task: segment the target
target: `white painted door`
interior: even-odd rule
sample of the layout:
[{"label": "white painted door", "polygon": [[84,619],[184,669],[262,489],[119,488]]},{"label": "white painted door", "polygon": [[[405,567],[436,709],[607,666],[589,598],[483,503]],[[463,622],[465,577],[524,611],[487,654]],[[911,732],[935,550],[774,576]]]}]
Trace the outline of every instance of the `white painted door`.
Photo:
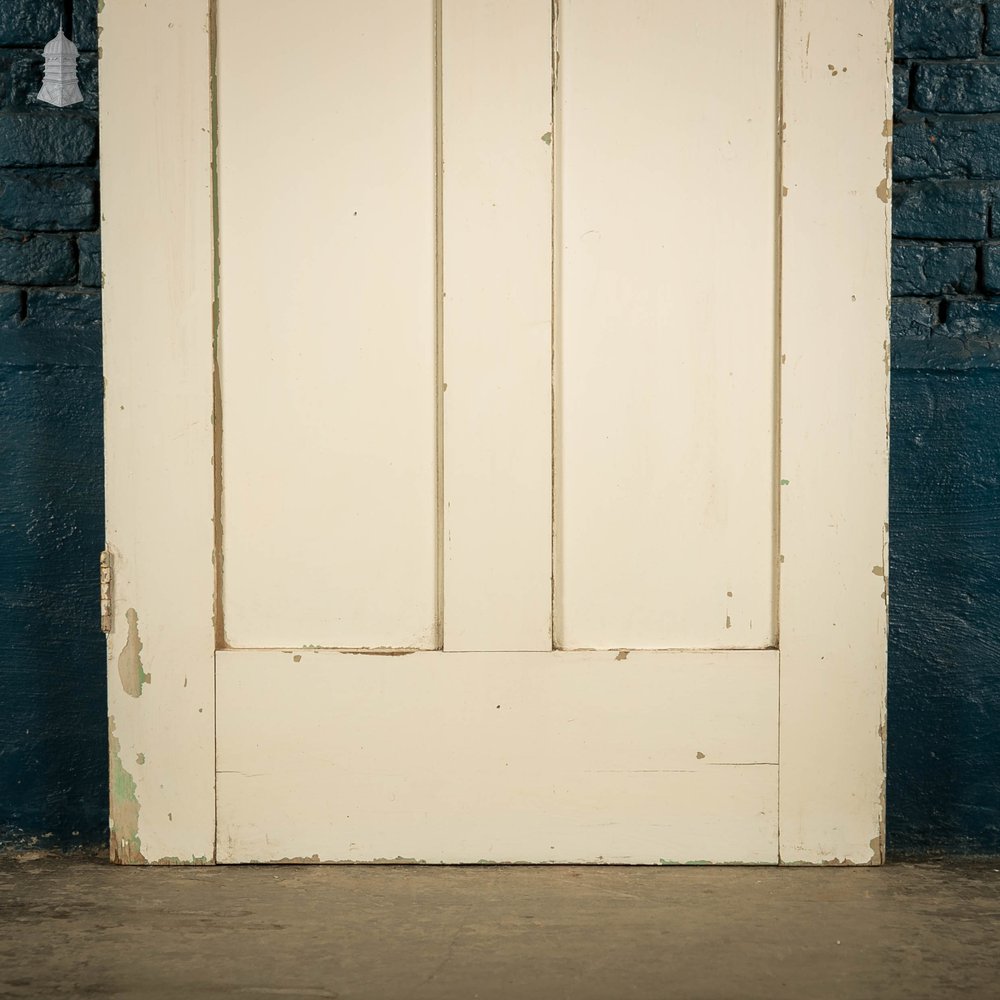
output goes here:
[{"label": "white painted door", "polygon": [[[881,859],[884,598],[885,399],[885,179],[858,190],[865,169],[885,156],[866,128],[886,106],[885,24],[859,1],[832,15],[815,2],[784,11],[772,0],[732,0],[707,6],[649,0],[370,0],[292,0],[284,13],[309,36],[280,45],[269,6],[244,0],[172,0],[154,15],[109,2],[102,19],[115,52],[102,69],[109,456],[135,449],[144,426],[163,440],[144,482],[109,458],[109,544],[116,570],[111,656],[112,852],[118,860],[521,862],[868,862]],[[142,30],[177,92],[151,123],[124,89],[127,35]],[[130,281],[127,239],[167,224],[169,291]],[[124,346],[115,324],[167,294],[173,345]],[[123,122],[143,156],[159,150],[152,180],[168,206],[183,195],[186,217],[134,202]],[[181,526],[207,543],[213,560],[179,565]],[[821,74],[808,54],[819,38],[854,74]],[[125,377],[148,365],[164,391],[150,403]],[[179,584],[193,587],[182,624],[164,619]],[[851,140],[830,165],[829,133]],[[156,487],[175,469],[171,496]],[[174,566],[154,584],[151,565]],[[135,506],[160,512],[140,524]],[[178,724],[193,742],[177,750]]]}]

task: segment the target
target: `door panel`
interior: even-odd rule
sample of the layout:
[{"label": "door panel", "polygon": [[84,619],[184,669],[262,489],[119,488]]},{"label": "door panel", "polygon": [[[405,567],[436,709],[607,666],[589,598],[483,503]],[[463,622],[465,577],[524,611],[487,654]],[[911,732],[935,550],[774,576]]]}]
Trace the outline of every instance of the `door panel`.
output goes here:
[{"label": "door panel", "polygon": [[635,0],[625,5],[607,0],[564,0],[559,5],[558,195],[560,256],[558,278],[556,541],[556,644],[562,648],[767,647],[774,643],[775,533],[776,208],[776,6],[773,0],[727,0],[710,4]]},{"label": "door panel", "polygon": [[227,641],[234,646],[301,645],[434,648],[437,644],[437,498],[434,6],[432,2],[294,0],[294,22],[307,27],[307,36],[295,44],[274,45],[274,19],[235,0],[219,0],[217,16],[219,247],[221,314],[219,335],[222,417],[224,616]]},{"label": "door panel", "polygon": [[394,657],[324,651],[220,651],[218,655],[218,861],[228,862],[293,860],[352,861],[623,863],[777,861],[777,740],[778,654],[774,651],[596,653],[416,653]]}]

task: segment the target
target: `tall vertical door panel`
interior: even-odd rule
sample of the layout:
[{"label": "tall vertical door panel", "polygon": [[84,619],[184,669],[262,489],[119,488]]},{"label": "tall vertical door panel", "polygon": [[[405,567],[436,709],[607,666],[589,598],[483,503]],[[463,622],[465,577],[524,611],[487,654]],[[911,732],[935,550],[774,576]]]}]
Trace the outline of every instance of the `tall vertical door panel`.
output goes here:
[{"label": "tall vertical door panel", "polygon": [[558,330],[556,377],[556,644],[562,648],[733,648],[770,646],[775,639],[774,612],[776,285],[776,5],[773,0],[723,0],[710,4],[647,0],[562,0],[558,27],[559,87],[557,96]]},{"label": "tall vertical door panel", "polygon": [[290,0],[281,6],[281,23],[296,26],[297,36],[274,45],[275,17],[234,0],[219,0],[217,18],[219,245],[221,309],[219,344],[222,413],[223,593],[226,640],[233,646],[435,647],[437,643],[437,427],[436,416],[434,4],[429,0]]}]

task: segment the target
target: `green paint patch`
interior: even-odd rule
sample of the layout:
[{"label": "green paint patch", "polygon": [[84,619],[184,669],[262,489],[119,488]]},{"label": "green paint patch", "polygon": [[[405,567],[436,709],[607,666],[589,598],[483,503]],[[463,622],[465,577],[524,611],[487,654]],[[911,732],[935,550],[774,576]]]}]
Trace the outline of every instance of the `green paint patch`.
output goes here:
[{"label": "green paint patch", "polygon": [[144,671],[140,655],[143,648],[143,644],[139,635],[137,613],[134,608],[129,608],[126,613],[126,619],[128,626],[128,634],[125,645],[118,657],[118,667],[119,675],[124,691],[131,696],[137,698],[141,696],[143,685],[152,681],[152,677]]},{"label": "green paint patch", "polygon": [[781,479],[780,481],[780,485],[782,486],[786,486],[790,484],[790,481],[786,479]]},{"label": "green paint patch", "polygon": [[137,796],[137,787],[133,777],[122,765],[120,742],[115,733],[115,719],[110,715],[108,721],[110,802],[109,806],[110,846],[112,859],[119,864],[146,863],[141,851],[141,843],[138,833],[138,823],[140,806]]},{"label": "green paint patch", "polygon": [[541,136],[541,140],[548,145],[551,145],[552,141],[552,132],[546,132]]}]

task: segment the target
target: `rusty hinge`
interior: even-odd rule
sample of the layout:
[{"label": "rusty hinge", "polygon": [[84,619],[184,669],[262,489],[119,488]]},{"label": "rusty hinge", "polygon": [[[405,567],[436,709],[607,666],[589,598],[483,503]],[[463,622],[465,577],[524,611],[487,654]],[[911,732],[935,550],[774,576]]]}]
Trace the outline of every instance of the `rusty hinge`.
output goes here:
[{"label": "rusty hinge", "polygon": [[101,629],[103,633],[110,633],[112,628],[112,586],[113,582],[112,559],[110,551],[106,549],[100,553],[100,603]]}]

